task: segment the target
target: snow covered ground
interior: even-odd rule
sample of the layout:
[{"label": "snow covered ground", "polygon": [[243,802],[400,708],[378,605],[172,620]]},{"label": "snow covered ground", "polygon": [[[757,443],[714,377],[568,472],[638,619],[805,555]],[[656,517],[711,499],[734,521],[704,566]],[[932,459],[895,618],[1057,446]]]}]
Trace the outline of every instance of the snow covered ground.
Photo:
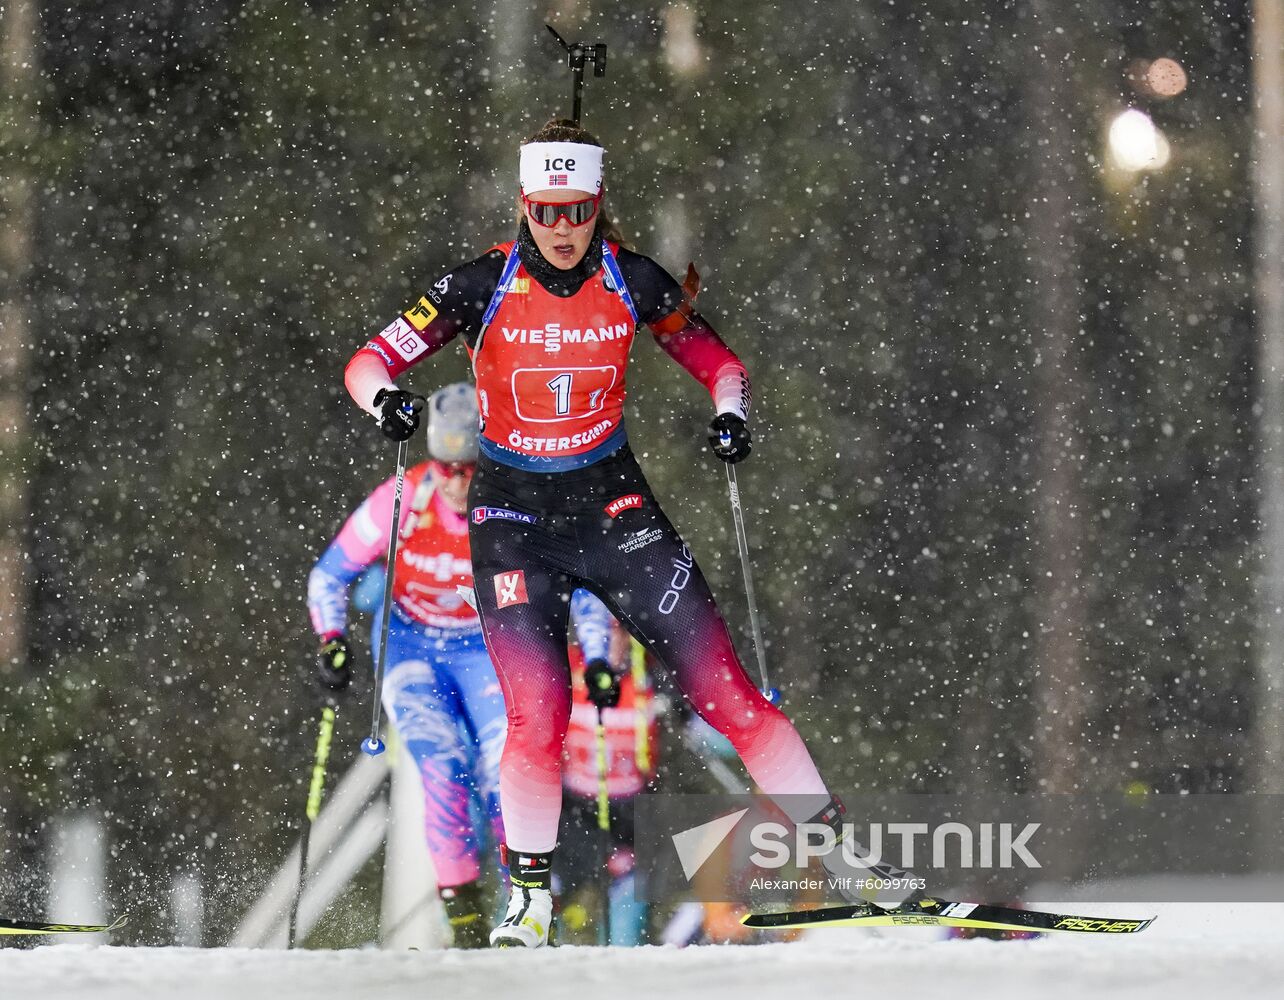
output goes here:
[{"label": "snow covered ground", "polygon": [[977,996],[987,1000],[1161,996],[1165,998],[1279,997],[1284,994],[1284,906],[1273,904],[1222,904],[1200,907],[1173,905],[1109,906],[1112,915],[1157,912],[1161,918],[1141,935],[1114,938],[1063,935],[1027,942],[945,941],[918,929],[873,932],[842,929],[814,932],[802,942],[754,947],[605,949],[569,947],[531,952],[387,952],[372,950],[333,952],[111,948],[68,945],[25,951],[0,949],[0,997],[81,1000],[216,1000],[403,1000],[501,998],[519,1000],[657,997],[667,1000],[771,997],[924,995]]}]

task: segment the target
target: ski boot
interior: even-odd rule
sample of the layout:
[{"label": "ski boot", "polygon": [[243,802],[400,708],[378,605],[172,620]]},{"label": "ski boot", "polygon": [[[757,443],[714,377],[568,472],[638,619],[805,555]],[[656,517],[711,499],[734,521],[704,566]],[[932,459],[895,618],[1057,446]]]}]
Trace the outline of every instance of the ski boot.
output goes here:
[{"label": "ski boot", "polygon": [[439,892],[453,936],[453,947],[461,949],[479,949],[489,946],[484,913],[485,903],[481,886],[477,880],[456,886],[440,888]]},{"label": "ski boot", "polygon": [[846,831],[842,820],[846,810],[837,796],[808,823],[828,825],[836,832],[835,848],[819,859],[831,878],[836,891],[849,903],[880,910],[911,908],[926,897],[922,889],[915,888],[918,880],[913,873],[880,860],[865,866],[856,859],[869,856],[870,851],[858,842],[851,841],[848,853],[842,849]]},{"label": "ski boot", "polygon": [[506,914],[500,924],[492,930],[489,940],[492,947],[540,947],[549,944],[553,921],[553,900],[551,890],[552,853],[528,854],[504,849],[503,856],[509,868],[511,892]]}]

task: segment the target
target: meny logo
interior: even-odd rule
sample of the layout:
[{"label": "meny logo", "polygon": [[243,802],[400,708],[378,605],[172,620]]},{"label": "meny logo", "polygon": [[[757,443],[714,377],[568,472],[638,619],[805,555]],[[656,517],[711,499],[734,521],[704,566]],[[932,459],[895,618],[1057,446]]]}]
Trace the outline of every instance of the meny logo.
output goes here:
[{"label": "meny logo", "polygon": [[635,493],[619,497],[608,504],[605,508],[606,513],[612,518],[617,517],[622,511],[632,508],[640,508],[643,504],[643,498],[640,494]]}]

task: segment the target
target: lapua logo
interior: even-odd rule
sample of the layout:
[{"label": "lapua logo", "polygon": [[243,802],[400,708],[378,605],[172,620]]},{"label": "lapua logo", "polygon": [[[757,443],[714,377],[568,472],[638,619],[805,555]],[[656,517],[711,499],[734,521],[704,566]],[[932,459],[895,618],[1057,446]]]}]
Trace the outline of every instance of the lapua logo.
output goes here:
[{"label": "lapua logo", "polygon": [[527,593],[524,578],[524,572],[520,570],[514,570],[495,574],[494,583],[497,607],[501,609],[512,605],[528,603]]},{"label": "lapua logo", "polygon": [[479,525],[490,519],[504,520],[532,525],[536,524],[538,519],[533,515],[505,508],[479,507],[472,510],[472,522]]},{"label": "lapua logo", "polygon": [[622,496],[614,500],[605,507],[605,510],[611,518],[615,518],[623,511],[627,509],[640,507],[644,504],[641,494],[633,494]]}]

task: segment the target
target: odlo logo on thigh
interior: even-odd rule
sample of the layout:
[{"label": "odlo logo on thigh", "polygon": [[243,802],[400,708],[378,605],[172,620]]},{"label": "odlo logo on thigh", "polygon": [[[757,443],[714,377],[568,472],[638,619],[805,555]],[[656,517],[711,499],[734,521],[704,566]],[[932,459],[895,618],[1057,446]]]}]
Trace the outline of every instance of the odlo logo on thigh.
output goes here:
[{"label": "odlo logo on thigh", "polygon": [[498,573],[494,577],[494,583],[497,607],[501,609],[512,605],[528,603],[528,599],[524,577],[524,572],[519,570]]},{"label": "odlo logo on thigh", "polygon": [[668,588],[659,603],[658,610],[663,614],[668,615],[674,610],[678,603],[680,594],[686,587],[690,579],[693,560],[688,547],[684,544],[679,554],[674,557],[673,562],[674,571]]}]

